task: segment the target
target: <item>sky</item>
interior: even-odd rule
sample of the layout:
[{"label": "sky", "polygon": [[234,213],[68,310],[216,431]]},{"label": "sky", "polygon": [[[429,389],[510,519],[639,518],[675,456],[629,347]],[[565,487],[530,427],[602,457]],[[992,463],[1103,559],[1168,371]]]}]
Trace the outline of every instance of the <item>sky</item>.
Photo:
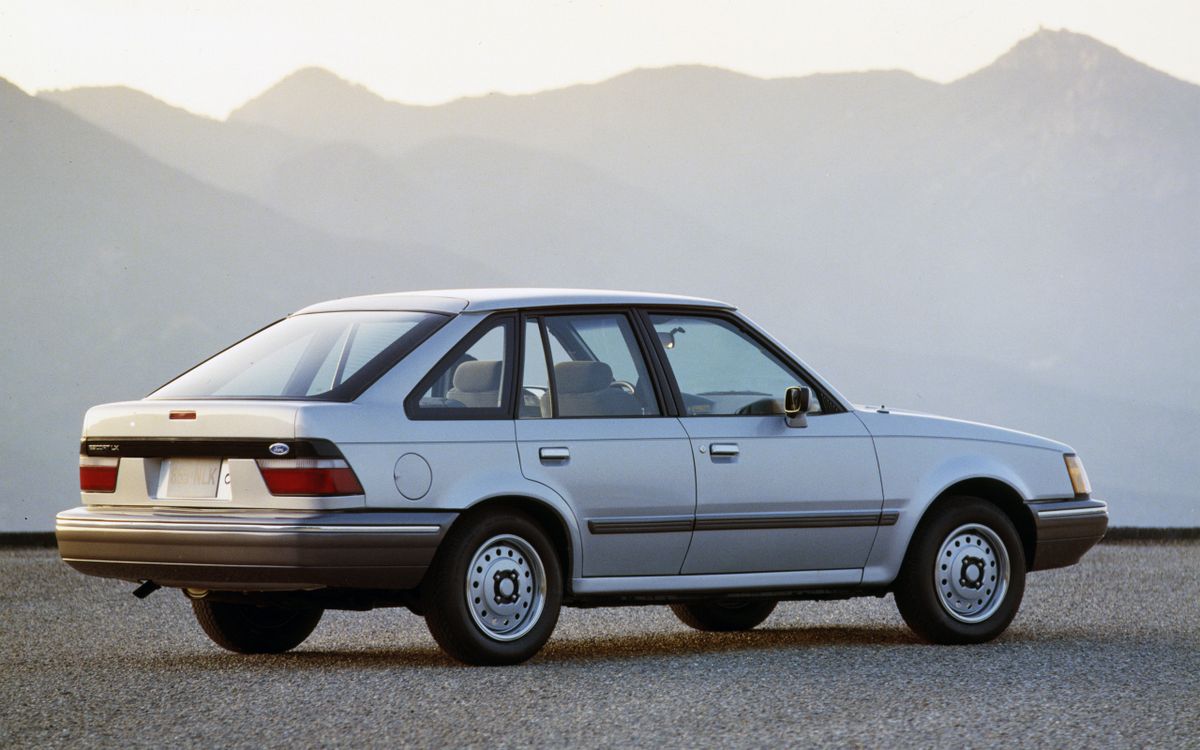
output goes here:
[{"label": "sky", "polygon": [[717,2],[703,0],[557,1],[372,0],[329,2],[299,0],[0,0],[0,76],[29,91],[90,85],[127,85],[192,111],[220,118],[299,67],[319,65],[396,101],[429,104],[490,92],[525,93],[607,78],[634,68],[699,62],[763,77],[803,75],[815,72],[901,68],[935,81],[951,81],[983,66],[1041,26],[1087,33],[1160,70],[1200,84],[1200,3],[1195,0],[881,0],[748,0]]}]

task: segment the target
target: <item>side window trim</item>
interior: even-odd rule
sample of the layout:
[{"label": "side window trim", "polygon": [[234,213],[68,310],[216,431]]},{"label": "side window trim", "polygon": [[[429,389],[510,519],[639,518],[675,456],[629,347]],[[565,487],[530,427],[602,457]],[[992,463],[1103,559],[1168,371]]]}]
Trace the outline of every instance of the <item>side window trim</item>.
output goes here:
[{"label": "side window trim", "polygon": [[[519,387],[516,376],[517,342],[521,334],[518,325],[518,316],[510,312],[503,312],[486,317],[473,328],[440,359],[422,379],[404,401],[405,412],[408,419],[416,421],[487,420],[509,420],[515,418],[516,402],[516,392]],[[447,369],[454,362],[473,346],[496,325],[508,322],[509,333],[505,338],[505,360],[502,380],[506,385],[501,407],[421,407],[419,403],[422,396]]]},{"label": "side window trim", "polygon": [[551,405],[551,418],[556,419],[560,417],[558,399],[558,392],[553,363],[553,358],[547,328],[543,316],[539,315],[536,319],[542,343],[543,357],[545,361]]},{"label": "side window trim", "polygon": [[[837,400],[827,393],[817,380],[794,360],[739,317],[723,310],[667,307],[638,308],[643,324],[650,333],[654,331],[650,314],[675,314],[718,319],[728,323],[773,356],[790,371],[808,385],[821,405],[821,412],[817,416],[844,412],[845,410]],[[651,341],[657,357],[661,357],[662,366],[670,383],[670,389],[681,415],[687,414],[679,386],[657,336],[653,335]],[[715,416],[738,416],[734,415],[710,415]]]},{"label": "side window trim", "polygon": [[657,344],[657,338],[647,312],[644,308],[636,308],[633,312],[635,335],[651,370],[651,376],[655,384],[663,416],[678,417],[686,414],[681,393],[665,361],[665,355]]}]

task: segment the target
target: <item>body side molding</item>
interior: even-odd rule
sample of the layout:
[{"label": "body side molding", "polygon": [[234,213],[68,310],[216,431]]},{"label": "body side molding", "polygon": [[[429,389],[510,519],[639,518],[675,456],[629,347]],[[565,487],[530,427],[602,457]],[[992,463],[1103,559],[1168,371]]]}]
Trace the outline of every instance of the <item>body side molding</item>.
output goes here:
[{"label": "body side molding", "polygon": [[632,516],[589,519],[588,530],[594,534],[654,533],[670,532],[769,529],[817,528],[895,525],[899,517],[899,510],[849,510],[845,511],[811,511],[776,513],[703,514],[696,516]]}]

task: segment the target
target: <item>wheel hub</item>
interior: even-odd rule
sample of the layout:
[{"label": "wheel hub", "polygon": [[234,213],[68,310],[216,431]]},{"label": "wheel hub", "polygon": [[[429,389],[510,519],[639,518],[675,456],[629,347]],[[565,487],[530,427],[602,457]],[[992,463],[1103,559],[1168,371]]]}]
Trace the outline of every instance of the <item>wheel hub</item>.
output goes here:
[{"label": "wheel hub", "polygon": [[984,525],[972,524],[960,527],[949,534],[939,549],[933,571],[941,605],[953,618],[966,623],[978,623],[990,617],[1004,600],[1009,572],[1009,560],[1006,547],[994,531]]},{"label": "wheel hub", "polygon": [[962,565],[960,573],[960,584],[964,587],[977,590],[983,587],[984,583],[985,567],[983,558],[967,555],[962,558]]},{"label": "wheel hub", "polygon": [[505,570],[496,570],[493,576],[494,588],[494,599],[497,604],[511,604],[519,601],[518,589],[520,576],[516,569],[507,569]]}]

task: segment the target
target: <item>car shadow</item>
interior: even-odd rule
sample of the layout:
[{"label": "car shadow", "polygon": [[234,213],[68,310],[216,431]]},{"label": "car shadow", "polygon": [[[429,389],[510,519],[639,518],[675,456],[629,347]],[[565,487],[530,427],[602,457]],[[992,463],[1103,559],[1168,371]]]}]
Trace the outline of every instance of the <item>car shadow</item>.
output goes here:
[{"label": "car shadow", "polygon": [[[656,633],[551,639],[529,664],[566,665],[617,661],[690,658],[703,655],[758,654],[775,650],[784,654],[829,657],[842,649],[890,651],[892,658],[923,659],[944,656],[960,647],[928,645],[903,627],[824,626],[788,628],[761,628],[746,632],[724,633],[665,631]],[[464,666],[443,653],[431,640],[428,646],[390,648],[383,646],[360,649],[321,649],[318,643],[279,655],[239,655],[218,651],[201,654],[161,654],[147,659],[158,666],[205,667],[216,670],[237,669],[341,670],[444,669]],[[1059,653],[1155,648],[1153,643],[1144,640],[1087,638],[1081,633],[1055,633],[1044,631],[1009,631],[993,642],[966,647],[970,651],[1012,648],[1047,648]]]},{"label": "car shadow", "polygon": [[[921,644],[916,638],[903,628],[831,627],[763,628],[745,632],[720,633],[665,631],[654,633],[561,639],[552,638],[532,663],[591,663],[609,660],[684,657],[708,654],[720,654],[802,648],[832,648],[852,646],[883,647]],[[240,655],[217,651],[199,655],[199,660],[214,669],[241,669],[265,666],[285,666],[290,669],[341,669],[446,668],[460,663],[442,653],[431,640],[428,647],[348,649],[323,649],[316,644],[278,655]],[[197,655],[163,654],[148,658],[157,665],[198,666]]]},{"label": "car shadow", "polygon": [[782,628],[765,627],[743,632],[683,632],[673,631],[622,636],[607,636],[589,639],[551,640],[536,659],[547,662],[590,661],[632,658],[693,656],[699,654],[720,654],[802,648],[821,648],[857,646],[884,647],[921,644],[907,629],[881,627],[825,626],[821,627]]}]

